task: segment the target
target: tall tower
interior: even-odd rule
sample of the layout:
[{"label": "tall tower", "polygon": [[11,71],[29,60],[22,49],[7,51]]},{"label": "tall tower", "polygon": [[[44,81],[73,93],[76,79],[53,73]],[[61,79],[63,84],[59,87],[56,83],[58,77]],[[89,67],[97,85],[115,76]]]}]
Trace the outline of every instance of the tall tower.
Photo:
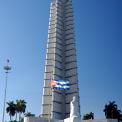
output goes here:
[{"label": "tall tower", "polygon": [[[77,70],[76,54],[75,39],[74,30],[73,13],[72,0],[51,0],[50,12],[49,25],[48,34],[48,38],[47,49],[45,66],[44,81],[43,91],[42,110],[42,117],[47,118],[52,117],[50,118],[59,119],[63,119],[69,117],[70,111],[70,103],[74,95],[75,97],[76,95],[79,101],[78,77]],[[61,79],[70,81],[70,90],[66,91],[56,91],[52,92],[50,87],[50,83],[51,79],[57,80]],[[79,106],[79,113],[80,111],[80,104]]]}]

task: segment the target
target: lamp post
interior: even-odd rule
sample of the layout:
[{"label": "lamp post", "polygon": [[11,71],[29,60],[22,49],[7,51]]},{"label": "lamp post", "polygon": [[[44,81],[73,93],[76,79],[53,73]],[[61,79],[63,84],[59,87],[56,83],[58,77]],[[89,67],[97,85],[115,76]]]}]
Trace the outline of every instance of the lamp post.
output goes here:
[{"label": "lamp post", "polygon": [[3,111],[2,122],[4,122],[5,110],[6,98],[7,88],[8,78],[8,74],[11,69],[11,66],[9,66],[9,59],[7,59],[7,63],[4,67],[5,73],[6,74],[5,79],[5,85],[4,94],[4,98]]}]

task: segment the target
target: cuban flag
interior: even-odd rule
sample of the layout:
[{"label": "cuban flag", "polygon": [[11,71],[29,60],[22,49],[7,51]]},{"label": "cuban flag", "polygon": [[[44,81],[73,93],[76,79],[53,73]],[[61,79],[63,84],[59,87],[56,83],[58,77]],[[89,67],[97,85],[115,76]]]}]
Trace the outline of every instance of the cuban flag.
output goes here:
[{"label": "cuban flag", "polygon": [[70,84],[68,80],[51,80],[50,84],[52,89],[55,90],[69,90],[70,88]]}]

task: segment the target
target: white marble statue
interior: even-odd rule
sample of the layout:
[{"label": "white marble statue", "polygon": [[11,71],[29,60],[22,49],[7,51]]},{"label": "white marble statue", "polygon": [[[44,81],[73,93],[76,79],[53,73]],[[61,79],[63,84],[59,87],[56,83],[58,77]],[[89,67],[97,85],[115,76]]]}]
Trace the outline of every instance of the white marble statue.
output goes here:
[{"label": "white marble statue", "polygon": [[78,98],[75,96],[73,96],[73,99],[70,104],[70,118],[73,117],[80,117],[79,108]]}]

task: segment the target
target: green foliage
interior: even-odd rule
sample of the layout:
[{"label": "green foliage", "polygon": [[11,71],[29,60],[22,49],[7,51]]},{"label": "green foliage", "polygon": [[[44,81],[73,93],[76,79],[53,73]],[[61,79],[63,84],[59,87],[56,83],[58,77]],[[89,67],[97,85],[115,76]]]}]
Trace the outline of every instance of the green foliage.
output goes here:
[{"label": "green foliage", "polygon": [[105,112],[105,115],[107,119],[116,119],[121,120],[122,115],[120,110],[118,108],[117,103],[116,105],[115,101],[110,102],[112,101],[109,102],[109,103],[105,105],[105,107],[103,111]]},{"label": "green foliage", "polygon": [[21,114],[24,113],[25,113],[26,105],[26,104],[25,100],[23,100],[19,99],[21,100],[16,100],[16,110],[18,114],[19,112],[19,121],[21,121]]},{"label": "green foliage", "polygon": [[84,113],[83,120],[95,119],[94,118],[94,113],[90,112],[85,114]]},{"label": "green foliage", "polygon": [[24,114],[26,118],[27,117],[35,117],[35,114],[30,113],[32,112],[28,112]]},{"label": "green foliage", "polygon": [[[6,109],[6,112],[9,114],[10,118],[10,122],[17,122],[17,114],[19,114],[19,122],[23,121],[21,118],[21,114],[24,113],[25,113],[26,108],[26,104],[25,100],[23,100],[19,99],[21,100],[16,100],[16,103],[14,103],[14,101],[7,102],[7,106],[8,105]],[[16,115],[16,119],[15,120],[11,119],[14,118],[12,117]]]},{"label": "green foliage", "polygon": [[10,117],[10,121],[12,121],[12,117],[15,115],[16,111],[16,103],[15,105],[14,101],[11,101],[7,102],[8,107],[7,105],[6,111],[9,115]]}]

